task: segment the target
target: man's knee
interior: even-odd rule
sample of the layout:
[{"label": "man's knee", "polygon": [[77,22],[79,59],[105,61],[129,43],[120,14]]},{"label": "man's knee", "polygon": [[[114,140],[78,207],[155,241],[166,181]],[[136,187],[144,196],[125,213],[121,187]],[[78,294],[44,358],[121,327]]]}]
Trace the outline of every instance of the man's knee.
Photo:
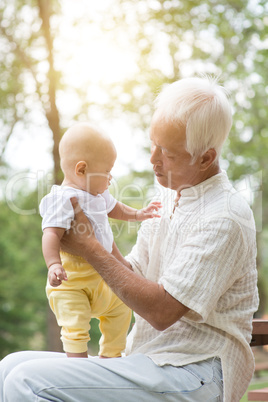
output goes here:
[{"label": "man's knee", "polygon": [[24,361],[24,355],[27,353],[25,352],[17,352],[8,355],[0,361],[0,378],[2,381],[3,384],[4,382],[4,381],[7,376],[20,362]]},{"label": "man's knee", "polygon": [[[4,393],[3,402],[20,402],[25,401],[29,402],[36,401],[36,396],[39,387],[43,380],[43,378],[38,372],[38,363],[32,352],[20,352],[14,354],[7,358],[7,372],[3,384],[3,395]],[[34,356],[31,358],[32,354]]]},{"label": "man's knee", "polygon": [[3,402],[20,402],[25,401],[30,402],[35,400],[35,396],[32,391],[27,380],[27,375],[26,377],[23,368],[23,364],[19,365],[21,366],[15,368],[6,376],[3,387]]}]

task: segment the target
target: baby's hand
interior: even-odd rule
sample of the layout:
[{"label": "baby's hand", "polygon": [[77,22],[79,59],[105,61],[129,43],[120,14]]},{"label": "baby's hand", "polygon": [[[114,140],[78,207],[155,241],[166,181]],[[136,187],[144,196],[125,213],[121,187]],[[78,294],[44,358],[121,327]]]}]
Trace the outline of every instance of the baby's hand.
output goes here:
[{"label": "baby's hand", "polygon": [[139,221],[143,221],[148,219],[157,217],[161,217],[161,215],[157,214],[158,210],[163,207],[161,203],[157,201],[153,201],[146,207],[142,209],[137,211],[136,216],[136,220]]},{"label": "baby's hand", "polygon": [[49,282],[51,286],[55,287],[59,286],[62,282],[63,280],[67,281],[68,280],[67,275],[62,265],[58,263],[57,263],[50,265],[48,272],[48,276]]}]

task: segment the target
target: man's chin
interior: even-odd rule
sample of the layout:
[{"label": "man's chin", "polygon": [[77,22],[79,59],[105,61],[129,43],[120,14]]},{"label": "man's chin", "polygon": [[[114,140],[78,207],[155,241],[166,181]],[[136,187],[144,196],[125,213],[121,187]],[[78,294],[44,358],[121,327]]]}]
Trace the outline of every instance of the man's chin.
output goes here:
[{"label": "man's chin", "polygon": [[168,180],[165,176],[156,176],[158,183],[163,187],[168,188],[175,191],[178,191],[178,188],[173,185]]},{"label": "man's chin", "polygon": [[159,184],[162,186],[167,188],[168,186],[168,185],[167,181],[164,176],[156,176],[156,178]]}]

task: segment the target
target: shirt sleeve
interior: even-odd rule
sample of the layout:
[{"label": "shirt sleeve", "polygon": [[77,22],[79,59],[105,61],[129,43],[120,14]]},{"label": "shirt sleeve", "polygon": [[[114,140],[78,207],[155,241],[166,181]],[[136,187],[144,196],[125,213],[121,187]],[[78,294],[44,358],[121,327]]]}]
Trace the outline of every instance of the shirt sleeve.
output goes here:
[{"label": "shirt sleeve", "polygon": [[117,201],[110,193],[108,189],[102,194],[102,195],[105,200],[106,204],[106,210],[107,214],[113,210],[117,202]]},{"label": "shirt sleeve", "polygon": [[241,274],[243,267],[243,262],[246,257],[246,249],[242,233],[239,224],[232,220],[226,218],[207,222],[204,229],[193,231],[176,251],[176,257],[171,265],[166,269],[160,280],[166,291],[183,304],[187,306],[190,310],[187,317],[198,322],[205,322],[210,312],[214,309],[219,299],[232,285]]},{"label": "shirt sleeve", "polygon": [[42,222],[42,230],[48,227],[56,227],[63,228],[67,230],[70,229],[72,220],[74,219],[74,211],[69,197],[65,197],[60,193],[55,192],[51,192],[42,199],[39,208],[40,214],[43,219]]}]

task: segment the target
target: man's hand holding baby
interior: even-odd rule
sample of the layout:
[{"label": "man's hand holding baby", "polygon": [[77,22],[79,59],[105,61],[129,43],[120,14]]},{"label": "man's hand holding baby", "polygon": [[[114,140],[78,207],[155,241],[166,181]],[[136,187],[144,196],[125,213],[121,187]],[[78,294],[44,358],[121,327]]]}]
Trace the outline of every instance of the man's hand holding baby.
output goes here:
[{"label": "man's hand holding baby", "polygon": [[90,248],[92,248],[92,252],[95,249],[96,245],[99,245],[99,243],[95,236],[94,231],[89,221],[83,212],[76,198],[71,198],[71,202],[74,209],[75,215],[74,219],[72,222],[71,229],[67,231],[64,235],[61,240],[61,248],[62,250],[74,255],[78,255],[84,257],[88,255]]}]

